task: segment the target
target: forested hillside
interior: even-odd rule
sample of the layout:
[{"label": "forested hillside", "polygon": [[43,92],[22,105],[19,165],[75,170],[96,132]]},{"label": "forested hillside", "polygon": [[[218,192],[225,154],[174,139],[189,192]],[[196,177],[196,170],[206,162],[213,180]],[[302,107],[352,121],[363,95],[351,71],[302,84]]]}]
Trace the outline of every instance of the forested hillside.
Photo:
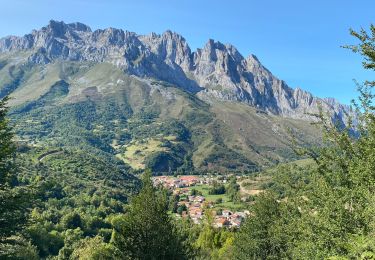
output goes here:
[{"label": "forested hillside", "polygon": [[[297,158],[293,153],[290,144],[293,134],[298,143],[306,145],[319,144],[319,132],[310,127],[309,121],[286,119],[265,113],[243,104],[221,101],[209,104],[188,93],[167,84],[154,81],[146,82],[124,75],[110,64],[88,65],[63,63],[53,65],[47,75],[51,78],[55,72],[62,79],[53,83],[45,78],[37,82],[39,88],[35,89],[26,77],[21,88],[12,95],[10,117],[14,123],[18,138],[23,142],[45,147],[52,150],[59,147],[70,147],[109,157],[116,156],[135,170],[150,168],[155,172],[166,173],[174,171],[191,173],[196,169],[200,171],[224,171],[228,169],[239,171],[254,171],[259,166],[269,165]],[[93,85],[80,91],[76,86],[71,86],[84,79],[91,82],[85,82],[84,86]],[[99,93],[97,86],[105,84],[109,86],[105,93]],[[123,82],[115,87],[111,86],[113,79]],[[40,91],[41,87],[49,89],[43,94],[39,94],[34,91]],[[27,92],[32,87],[32,94]],[[288,132],[293,128],[293,133]]]},{"label": "forested hillside", "polygon": [[113,159],[115,157],[121,160],[135,171],[150,168],[157,174],[227,171],[250,172],[282,162],[298,159],[291,146],[292,139],[301,146],[312,146],[321,145],[321,134],[309,124],[315,118],[307,113],[317,113],[320,106],[327,111],[335,122],[343,124],[351,112],[349,108],[331,99],[318,98],[301,89],[292,89],[266,69],[254,55],[244,58],[234,46],[210,40],[204,48],[192,53],[183,36],[168,31],[161,35],[140,35],[114,28],[92,31],[88,26],[78,23],[68,24],[51,20],[48,25],[22,37],[7,37],[0,39],[0,97],[10,96],[10,116],[20,141],[50,150],[58,148],[75,149]]},{"label": "forested hillside", "polygon": [[[182,78],[175,78],[174,84],[152,78],[129,75],[110,62],[94,62],[86,57],[78,60],[54,60],[53,52],[31,54],[34,63],[13,63],[29,56],[28,49],[6,49],[0,58],[1,93],[0,114],[0,259],[371,259],[375,257],[374,225],[375,118],[373,89],[375,82],[368,81],[359,86],[359,95],[355,119],[350,112],[343,116],[318,106],[317,118],[313,120],[318,126],[311,126],[310,121],[287,117],[272,112],[271,108],[251,106],[247,103],[203,97],[177,84]],[[230,228],[214,226],[215,215],[223,216],[223,200],[204,204],[204,217],[199,225],[186,215],[186,207],[171,189],[155,185],[151,176],[163,175],[183,175],[192,174],[208,176],[209,195],[226,194],[227,204],[250,211],[240,228]],[[359,45],[346,47],[363,56],[365,69],[375,70],[375,27],[371,26],[369,31],[351,32],[359,41]],[[257,193],[246,193],[245,185],[255,185]],[[203,189],[190,189],[190,196],[202,193]],[[144,58],[132,57],[132,68]],[[288,162],[297,158],[311,158],[298,163]],[[75,24],[77,30],[89,32],[88,28]],[[220,177],[224,182],[217,184]],[[151,69],[158,76],[156,68]]]}]

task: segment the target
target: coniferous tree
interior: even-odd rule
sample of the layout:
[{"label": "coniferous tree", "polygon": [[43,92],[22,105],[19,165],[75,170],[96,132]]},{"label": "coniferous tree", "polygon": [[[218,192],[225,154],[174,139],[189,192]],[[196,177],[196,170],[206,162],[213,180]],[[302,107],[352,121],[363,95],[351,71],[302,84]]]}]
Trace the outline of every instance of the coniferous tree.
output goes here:
[{"label": "coniferous tree", "polygon": [[36,258],[35,249],[24,240],[19,234],[25,226],[27,219],[27,215],[29,203],[29,189],[21,187],[14,187],[15,174],[14,156],[15,150],[15,146],[13,142],[13,134],[12,129],[9,125],[9,121],[6,117],[8,110],[6,106],[8,98],[5,98],[0,101],[0,258],[14,257],[21,252],[26,254],[31,253],[27,256],[31,259]]},{"label": "coniferous tree", "polygon": [[14,154],[15,148],[12,138],[13,138],[13,133],[11,127],[9,126],[9,122],[6,116],[8,112],[6,105],[8,99],[7,97],[0,101],[0,184],[3,185],[9,184],[11,178],[12,168],[12,158]]},{"label": "coniferous tree", "polygon": [[240,232],[236,236],[234,251],[235,257],[237,259],[279,259],[286,258],[287,253],[286,242],[286,235],[285,230],[279,230],[283,223],[284,206],[279,204],[272,193],[261,194],[257,202],[252,209],[253,216],[251,216],[241,228]]},{"label": "coniferous tree", "polygon": [[168,205],[165,193],[156,190],[153,186],[151,178],[151,173],[147,171],[142,178],[143,186],[139,194],[132,199],[128,212],[124,216],[113,221],[114,229],[111,241],[122,253],[124,258],[135,259],[182,259],[186,258],[185,252],[171,219],[167,212]]}]

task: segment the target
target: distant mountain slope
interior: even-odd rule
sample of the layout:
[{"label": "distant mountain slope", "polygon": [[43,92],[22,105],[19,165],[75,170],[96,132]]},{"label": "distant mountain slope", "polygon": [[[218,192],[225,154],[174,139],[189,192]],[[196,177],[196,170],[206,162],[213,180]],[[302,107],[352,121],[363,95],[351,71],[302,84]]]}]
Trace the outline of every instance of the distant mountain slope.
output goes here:
[{"label": "distant mountain slope", "polygon": [[252,55],[246,59],[232,46],[210,40],[203,49],[192,52],[183,37],[168,31],[161,35],[151,34],[146,36],[111,28],[92,32],[88,26],[79,23],[69,24],[51,21],[49,25],[22,37],[12,36],[0,39],[0,97],[11,94],[12,117],[20,140],[37,146],[50,147],[66,147],[110,158],[117,157],[136,171],[150,167],[156,172],[229,171],[251,171],[258,167],[296,158],[290,146],[290,128],[294,134],[297,142],[302,145],[318,145],[320,141],[320,132],[309,124],[310,117],[303,112],[317,112],[319,102],[336,119],[344,121],[349,109],[333,100],[319,99],[300,89],[292,89],[275,77]]},{"label": "distant mountain slope", "polygon": [[[345,113],[349,113],[349,108],[333,100],[316,98],[309,93],[300,89],[291,89],[284,81],[280,80],[264,67],[254,55],[244,58],[234,46],[209,40],[203,48],[193,52],[183,37],[168,30],[160,36],[154,33],[147,35],[139,35],[135,33],[112,28],[93,31],[86,25],[79,23],[66,24],[62,22],[50,21],[49,25],[22,37],[9,36],[0,40],[0,52],[9,53],[23,51],[28,62],[32,64],[48,64],[58,60],[75,61],[106,62],[113,64],[128,74],[161,80],[174,84],[192,93],[198,92],[200,97],[213,97],[223,100],[240,101],[262,109],[276,115],[306,119],[305,111],[316,112],[319,103],[341,121],[345,122]],[[2,95],[8,92],[4,90]]]}]

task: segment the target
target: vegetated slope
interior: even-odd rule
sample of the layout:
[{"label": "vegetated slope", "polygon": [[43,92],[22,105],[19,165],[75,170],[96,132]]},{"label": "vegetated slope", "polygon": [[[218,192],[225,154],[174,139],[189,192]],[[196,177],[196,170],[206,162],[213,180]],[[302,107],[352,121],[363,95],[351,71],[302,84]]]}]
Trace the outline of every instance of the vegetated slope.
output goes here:
[{"label": "vegetated slope", "polygon": [[254,56],[244,59],[233,46],[211,41],[202,49],[191,52],[185,40],[177,34],[168,31],[162,35],[141,36],[113,28],[92,32],[90,28],[79,23],[73,24],[51,21],[48,26],[23,37],[9,37],[0,39],[0,97],[11,95],[12,116],[19,139],[29,144],[55,149],[59,147],[87,152],[94,155],[123,161],[135,171],[150,168],[157,173],[216,171],[254,171],[260,166],[266,166],[296,158],[290,146],[292,137],[301,145],[319,145],[319,132],[309,124],[310,117],[302,113],[308,108],[310,113],[316,111],[319,102],[339,121],[345,120],[347,108],[333,101],[320,99],[299,89],[294,90],[272,75]]},{"label": "vegetated slope", "polygon": [[72,241],[66,238],[74,237],[73,241],[98,235],[109,241],[112,233],[111,217],[125,212],[130,198],[139,188],[140,182],[122,162],[74,148],[55,149],[51,151],[48,147],[30,147],[26,145],[19,145],[16,159],[17,167],[17,180],[20,185],[31,183],[37,193],[33,193],[30,218],[30,222],[25,231],[32,242],[38,249],[38,254],[42,259],[52,255],[66,255],[71,253]]},{"label": "vegetated slope", "polygon": [[146,167],[152,168],[156,172],[171,172],[177,170],[182,173],[196,170],[255,170],[254,165],[263,165],[291,159],[293,155],[290,147],[290,134],[287,129],[292,128],[301,135],[299,139],[309,144],[316,142],[317,135],[307,121],[286,119],[264,113],[244,104],[224,101],[204,102],[192,94],[165,82],[129,76],[113,65],[108,63],[70,62],[66,61],[28,67],[21,65],[6,65],[1,69],[0,73],[9,77],[8,82],[12,82],[12,76],[9,71],[10,66],[14,66],[12,70],[23,71],[13,90],[11,103],[12,107],[11,117],[14,121],[19,139],[38,146],[57,147],[69,147],[106,157],[116,156],[135,170],[140,170]]}]

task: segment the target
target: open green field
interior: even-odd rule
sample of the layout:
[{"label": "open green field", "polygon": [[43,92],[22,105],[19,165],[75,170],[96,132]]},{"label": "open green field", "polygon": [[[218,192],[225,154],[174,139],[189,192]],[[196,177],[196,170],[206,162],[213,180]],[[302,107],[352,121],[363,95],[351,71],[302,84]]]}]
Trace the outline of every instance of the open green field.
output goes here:
[{"label": "open green field", "polygon": [[[125,153],[115,155],[133,168],[137,170],[145,168],[145,161],[148,156],[153,153],[158,152],[165,151],[170,151],[170,148],[163,146],[166,140],[176,145],[176,136],[162,136],[155,138],[148,138],[140,140],[134,140],[129,143],[123,147],[125,151]],[[116,146],[116,142],[112,142],[115,144]]]},{"label": "open green field", "polygon": [[132,141],[129,145],[125,146],[125,154],[118,158],[121,158],[134,169],[143,169],[145,168],[144,161],[147,156],[152,153],[158,151],[166,151],[167,149],[163,147],[161,147],[162,143],[160,140],[152,139],[147,139],[149,140],[137,141]]},{"label": "open green field", "polygon": [[195,189],[196,190],[202,193],[202,194],[206,199],[206,201],[213,202],[220,198],[224,201],[223,202],[219,204],[215,204],[214,208],[217,209],[221,208],[224,209],[239,210],[244,209],[248,206],[247,205],[243,203],[233,203],[226,194],[214,195],[210,195],[209,192],[210,186],[208,185],[200,184],[202,185],[197,185],[189,188],[189,190]]}]

